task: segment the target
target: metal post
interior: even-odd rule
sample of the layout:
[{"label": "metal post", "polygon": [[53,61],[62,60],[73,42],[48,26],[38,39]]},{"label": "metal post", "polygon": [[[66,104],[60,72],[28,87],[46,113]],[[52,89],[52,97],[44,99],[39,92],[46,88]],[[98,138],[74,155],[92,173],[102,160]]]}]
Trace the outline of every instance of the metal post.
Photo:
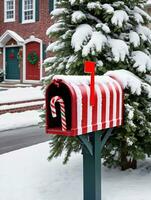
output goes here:
[{"label": "metal post", "polygon": [[93,132],[89,134],[80,136],[79,137],[80,140],[82,145],[83,161],[83,180],[84,200],[101,200],[101,152],[106,142],[111,135],[113,129],[109,129],[104,133],[100,131],[96,132]]},{"label": "metal post", "polygon": [[84,186],[84,200],[101,200],[101,162],[100,147],[101,139],[99,134],[93,133],[92,134],[90,137],[90,139],[93,149],[93,155],[90,154],[84,146],[83,149],[83,168]]}]

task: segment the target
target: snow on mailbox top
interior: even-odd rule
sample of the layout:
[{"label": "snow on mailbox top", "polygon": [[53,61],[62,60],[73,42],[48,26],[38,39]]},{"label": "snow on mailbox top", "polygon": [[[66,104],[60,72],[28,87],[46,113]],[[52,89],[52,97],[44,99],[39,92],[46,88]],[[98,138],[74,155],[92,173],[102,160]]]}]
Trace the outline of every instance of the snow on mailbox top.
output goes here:
[{"label": "snow on mailbox top", "polygon": [[123,91],[122,86],[119,81],[106,75],[104,76],[95,76],[95,102],[94,107],[90,105],[90,76],[58,76],[54,76],[54,77],[51,83],[48,87],[46,91],[46,132],[50,134],[56,134],[70,136],[75,136],[95,131],[118,126],[122,125],[123,119]]}]

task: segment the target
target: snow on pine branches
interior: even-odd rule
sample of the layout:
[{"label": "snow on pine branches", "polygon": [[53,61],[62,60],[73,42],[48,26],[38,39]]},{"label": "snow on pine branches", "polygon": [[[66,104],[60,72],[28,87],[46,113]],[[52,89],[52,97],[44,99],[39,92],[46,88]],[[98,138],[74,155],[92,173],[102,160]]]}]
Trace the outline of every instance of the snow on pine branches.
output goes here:
[{"label": "snow on pine branches", "polygon": [[[151,20],[150,16],[147,14],[137,6],[134,6],[133,10],[131,10],[123,3],[119,3],[114,2],[113,4],[102,4],[99,1],[95,2],[88,2],[87,5],[87,10],[84,12],[79,9],[73,10],[75,9],[71,7],[78,4],[76,1],[69,1],[70,9],[65,8],[58,8],[52,11],[52,15],[54,19],[58,19],[47,31],[47,35],[52,37],[58,34],[61,36],[67,32],[69,32],[67,39],[71,41],[67,46],[71,49],[72,54],[80,52],[83,60],[86,56],[93,57],[97,61],[96,57],[101,56],[101,53],[103,53],[103,59],[113,62],[126,62],[126,64],[133,62],[135,62],[133,66],[136,66],[139,61],[133,57],[134,53],[133,53],[131,45],[135,48],[141,46],[141,41],[148,41],[151,45],[151,30],[145,26],[143,26],[144,20]],[[64,48],[63,40],[50,45],[46,50],[53,52],[58,52]],[[104,19],[99,19],[99,14],[97,17],[89,12],[95,10],[101,10],[105,16],[110,15]],[[71,18],[70,26],[66,28],[65,17]],[[113,34],[110,30],[117,26],[118,31]],[[137,18],[136,27],[133,26],[133,21],[136,21]],[[86,5],[84,0],[79,2],[83,5]],[[145,63],[149,62],[148,61],[147,54],[144,59],[146,58]],[[118,3],[121,6],[122,4],[122,9],[118,9]],[[123,37],[124,31],[128,33]],[[142,54],[146,54],[146,52],[142,50]],[[144,69],[143,72],[145,73],[147,69]],[[91,23],[84,23],[88,21]],[[119,39],[122,37],[122,40]],[[62,3],[60,2],[58,5]],[[66,68],[66,66],[63,67]]]},{"label": "snow on pine branches", "polygon": [[95,32],[94,31],[90,40],[83,48],[82,54],[84,58],[85,57],[88,56],[91,51],[93,56],[94,54],[95,56],[96,52],[98,53],[101,52],[103,47],[104,47],[107,42],[107,38],[100,32],[96,32],[98,31]]},{"label": "snow on pine branches", "polygon": [[116,25],[117,26],[122,27],[124,22],[128,22],[129,18],[128,14],[124,11],[122,10],[116,10],[114,13],[114,14],[111,20],[112,24]]},{"label": "snow on pine branches", "polygon": [[130,72],[126,70],[122,70],[124,69],[120,70],[109,71],[104,75],[107,75],[113,77],[114,77],[122,83],[124,89],[130,89],[131,93],[134,94],[138,95],[138,96],[142,94],[142,93],[144,90],[150,99],[151,97],[151,86],[143,81],[143,80],[137,77],[137,76]]},{"label": "snow on pine branches", "polygon": [[85,42],[87,42],[92,35],[93,31],[92,27],[90,25],[86,24],[81,24],[83,25],[80,25],[77,27],[75,32],[72,37],[71,42],[72,48],[73,48],[75,52],[77,52],[83,48],[84,41]]},{"label": "snow on pine branches", "polygon": [[141,51],[135,51],[133,52],[132,53],[132,57],[134,61],[134,63],[133,67],[136,68],[137,71],[144,73],[146,73],[146,71],[151,71],[151,59],[148,55]]},{"label": "snow on pine branches", "polygon": [[82,20],[86,19],[86,15],[81,11],[75,11],[72,15],[72,22],[75,23],[81,22]]}]

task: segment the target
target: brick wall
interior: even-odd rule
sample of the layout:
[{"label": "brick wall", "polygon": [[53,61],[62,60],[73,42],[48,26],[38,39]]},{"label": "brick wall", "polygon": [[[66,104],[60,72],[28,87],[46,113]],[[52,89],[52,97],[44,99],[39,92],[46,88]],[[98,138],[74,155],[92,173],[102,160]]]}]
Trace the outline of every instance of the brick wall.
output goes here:
[{"label": "brick wall", "polygon": [[49,13],[48,4],[48,0],[39,0],[39,21],[32,23],[25,24],[19,23],[19,9],[18,11],[19,0],[16,0],[16,17],[15,15],[16,21],[14,22],[8,22],[4,23],[4,0],[0,0],[0,36],[7,30],[11,30],[16,32],[17,33],[22,37],[25,39],[29,38],[29,36],[33,35],[38,38],[43,40],[44,42],[44,43],[48,44],[50,41],[46,35],[46,31],[47,29],[52,23]]}]

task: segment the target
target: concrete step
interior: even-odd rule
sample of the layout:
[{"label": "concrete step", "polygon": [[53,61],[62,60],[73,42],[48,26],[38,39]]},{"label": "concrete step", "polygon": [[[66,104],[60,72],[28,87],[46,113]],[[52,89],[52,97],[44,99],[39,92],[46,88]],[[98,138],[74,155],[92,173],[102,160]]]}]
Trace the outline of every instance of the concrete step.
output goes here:
[{"label": "concrete step", "polygon": [[23,101],[18,101],[5,103],[0,103],[0,106],[10,105],[21,104],[35,102],[40,101],[44,101],[43,97],[42,99],[29,100]]},{"label": "concrete step", "polygon": [[21,88],[29,87],[33,87],[42,86],[42,84],[40,83],[34,83],[30,84],[17,82],[1,82],[0,85],[1,88],[10,88],[23,87]]},{"label": "concrete step", "polygon": [[38,110],[42,108],[44,103],[44,99],[35,99],[37,100],[32,100],[19,102],[15,102],[0,104],[0,115],[7,113],[23,112],[25,111],[32,110]]}]

